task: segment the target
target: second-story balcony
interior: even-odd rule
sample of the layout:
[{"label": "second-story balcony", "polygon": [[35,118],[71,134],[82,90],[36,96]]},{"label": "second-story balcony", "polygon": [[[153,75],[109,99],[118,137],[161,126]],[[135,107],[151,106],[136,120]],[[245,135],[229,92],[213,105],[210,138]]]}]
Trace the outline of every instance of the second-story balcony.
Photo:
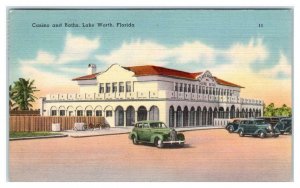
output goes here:
[{"label": "second-story balcony", "polygon": [[260,105],[264,104],[262,100],[254,99],[247,99],[236,96],[217,95],[182,92],[171,91],[167,90],[161,90],[159,91],[144,91],[130,92],[126,92],[118,93],[120,92],[110,93],[76,93],[70,94],[72,93],[66,94],[49,94],[46,96],[46,100],[51,101],[77,101],[100,100],[138,100],[145,99],[143,100],[164,99],[182,100],[191,101],[217,102],[222,103],[235,103],[239,104]]}]

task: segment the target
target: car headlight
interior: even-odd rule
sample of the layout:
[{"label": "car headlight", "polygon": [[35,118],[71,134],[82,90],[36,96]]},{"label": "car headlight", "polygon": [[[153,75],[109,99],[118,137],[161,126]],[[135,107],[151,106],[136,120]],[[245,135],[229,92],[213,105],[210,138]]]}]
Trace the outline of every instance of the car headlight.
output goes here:
[{"label": "car headlight", "polygon": [[272,126],[270,124],[268,127],[269,130],[272,130]]}]

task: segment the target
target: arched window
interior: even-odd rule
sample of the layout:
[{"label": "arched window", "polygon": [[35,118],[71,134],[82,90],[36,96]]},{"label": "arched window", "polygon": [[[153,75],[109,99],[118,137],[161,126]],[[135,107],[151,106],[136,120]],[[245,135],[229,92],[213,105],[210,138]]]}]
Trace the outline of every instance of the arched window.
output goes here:
[{"label": "arched window", "polygon": [[175,111],[173,106],[170,106],[169,111],[169,127],[174,127],[175,121],[175,116],[174,118],[175,114]]},{"label": "arched window", "polygon": [[129,106],[128,108],[127,106],[126,113],[126,126],[133,126],[135,121],[135,110],[133,106]]},{"label": "arched window", "polygon": [[142,106],[141,105],[138,109],[138,115],[137,120],[140,121],[147,120],[147,111],[146,107]]},{"label": "arched window", "polygon": [[115,109],[115,126],[124,126],[124,112],[123,107],[119,106]]},{"label": "arched window", "polygon": [[149,115],[149,120],[159,120],[159,110],[157,106],[153,106],[150,108]]}]

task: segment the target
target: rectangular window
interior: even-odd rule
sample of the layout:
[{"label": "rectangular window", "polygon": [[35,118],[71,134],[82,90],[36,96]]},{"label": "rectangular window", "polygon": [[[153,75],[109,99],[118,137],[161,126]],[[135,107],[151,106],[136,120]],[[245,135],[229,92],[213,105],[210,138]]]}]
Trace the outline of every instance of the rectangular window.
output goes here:
[{"label": "rectangular window", "polygon": [[179,91],[182,92],[183,90],[183,83],[180,83],[180,86]]},{"label": "rectangular window", "polygon": [[99,93],[104,93],[104,83],[100,83],[99,88]]},{"label": "rectangular window", "polygon": [[114,82],[112,85],[112,90],[113,94],[115,92],[117,92],[117,82]]},{"label": "rectangular window", "polygon": [[110,110],[106,111],[106,117],[112,117],[112,112],[113,111]]},{"label": "rectangular window", "polygon": [[106,83],[106,93],[110,93],[110,83]]},{"label": "rectangular window", "polygon": [[124,92],[124,82],[119,82],[119,92]]},{"label": "rectangular window", "polygon": [[83,110],[77,110],[77,116],[83,116]]},{"label": "rectangular window", "polygon": [[192,85],[192,93],[195,93],[195,85]]},{"label": "rectangular window", "polygon": [[87,110],[86,112],[86,116],[92,116],[92,110]]},{"label": "rectangular window", "polygon": [[208,94],[208,89],[209,88],[205,87],[205,94]]},{"label": "rectangular window", "polygon": [[65,110],[60,110],[60,116],[65,116]]},{"label": "rectangular window", "polygon": [[188,92],[191,92],[191,84],[188,84]]},{"label": "rectangular window", "polygon": [[51,116],[56,116],[57,115],[57,111],[55,110],[51,110]]},{"label": "rectangular window", "polygon": [[210,96],[212,93],[212,89],[213,88],[209,87],[209,92]]},{"label": "rectangular window", "polygon": [[175,83],[175,91],[178,91],[178,83]]},{"label": "rectangular window", "polygon": [[131,92],[131,82],[129,81],[127,82],[126,83],[126,92]]},{"label": "rectangular window", "polygon": [[202,92],[202,88],[203,87],[199,86],[199,91],[200,95]]},{"label": "rectangular window", "polygon": [[187,92],[187,84],[184,84],[184,92]]},{"label": "rectangular window", "polygon": [[96,116],[102,116],[102,111],[100,110],[96,110]]}]

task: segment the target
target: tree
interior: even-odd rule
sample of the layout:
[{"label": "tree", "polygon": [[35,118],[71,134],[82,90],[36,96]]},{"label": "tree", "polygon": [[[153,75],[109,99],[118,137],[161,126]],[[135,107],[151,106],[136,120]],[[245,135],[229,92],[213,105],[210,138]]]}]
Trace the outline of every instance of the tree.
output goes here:
[{"label": "tree", "polygon": [[288,117],[292,116],[292,109],[285,104],[282,105],[282,107],[276,108],[275,107],[274,103],[271,103],[267,106],[264,105],[264,116],[290,116]]},{"label": "tree", "polygon": [[12,88],[12,100],[18,105],[18,109],[21,110],[29,110],[29,107],[32,107],[32,102],[35,102],[35,98],[36,99],[38,98],[34,96],[34,92],[38,91],[34,85],[34,80],[29,81],[31,80],[30,79],[26,80],[23,78],[19,78],[19,80],[14,82],[14,86]]},{"label": "tree", "polygon": [[264,111],[264,115],[267,116],[274,116],[275,114],[275,108],[274,103],[270,103],[269,105],[265,107]]},{"label": "tree", "polygon": [[10,112],[12,110],[17,110],[18,108],[16,105],[15,101],[13,100],[13,96],[14,97],[16,92],[14,90],[13,92],[12,85],[9,85],[9,108]]}]

